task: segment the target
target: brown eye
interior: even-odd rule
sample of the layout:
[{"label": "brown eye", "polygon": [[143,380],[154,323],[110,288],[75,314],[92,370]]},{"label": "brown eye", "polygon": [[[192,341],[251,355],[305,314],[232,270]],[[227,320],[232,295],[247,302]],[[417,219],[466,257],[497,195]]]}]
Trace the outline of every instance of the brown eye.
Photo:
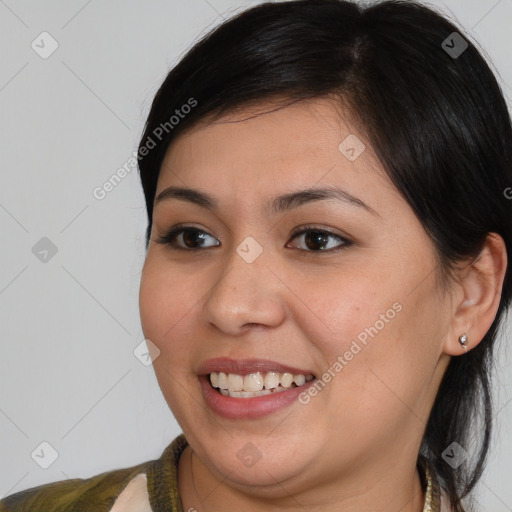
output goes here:
[{"label": "brown eye", "polygon": [[[294,233],[292,239],[305,235],[303,239],[304,240],[305,248],[300,249],[310,252],[333,252],[345,247],[352,245],[352,242],[339,235],[326,230],[317,228],[313,226],[307,226],[302,228],[299,232]],[[335,245],[332,249],[332,242],[330,243],[329,240],[336,240],[342,244]]]},{"label": "brown eye", "polygon": [[[159,243],[167,245],[176,250],[196,250],[203,247],[202,243],[208,238],[206,237],[215,238],[204,231],[197,228],[190,227],[184,228],[179,226],[172,229],[167,233],[156,240]],[[181,239],[181,244],[177,241]],[[211,247],[211,246],[203,246],[205,247]]]}]

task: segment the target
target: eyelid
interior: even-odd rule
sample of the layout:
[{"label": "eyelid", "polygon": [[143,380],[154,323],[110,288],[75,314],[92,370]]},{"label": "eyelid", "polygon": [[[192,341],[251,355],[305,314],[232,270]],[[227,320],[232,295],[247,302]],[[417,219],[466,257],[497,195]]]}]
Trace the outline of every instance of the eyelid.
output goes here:
[{"label": "eyelid", "polygon": [[313,231],[317,231],[327,233],[335,237],[343,239],[347,238],[341,234],[337,233],[328,227],[324,227],[312,224],[306,224],[293,229],[290,235],[291,237],[295,237],[306,232]]}]

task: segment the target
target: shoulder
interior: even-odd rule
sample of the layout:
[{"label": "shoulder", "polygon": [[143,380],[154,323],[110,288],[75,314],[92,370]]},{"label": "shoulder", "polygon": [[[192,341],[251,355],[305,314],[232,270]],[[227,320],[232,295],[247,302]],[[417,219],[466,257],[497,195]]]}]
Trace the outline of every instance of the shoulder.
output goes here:
[{"label": "shoulder", "polygon": [[150,463],[146,463],[133,467],[106,472],[86,479],[73,479],[55,482],[28,489],[9,496],[0,501],[0,512],[85,512],[89,511],[106,512],[110,511],[115,501],[132,480],[141,474],[145,474]]},{"label": "shoulder", "polygon": [[0,512],[144,512],[152,512],[151,504],[165,503],[171,505],[171,510],[179,510],[180,500],[177,483],[177,471],[180,455],[188,444],[183,434],[179,434],[165,450],[160,458],[131,467],[107,472],[85,479],[72,479],[50,483],[15,493],[0,500]]}]

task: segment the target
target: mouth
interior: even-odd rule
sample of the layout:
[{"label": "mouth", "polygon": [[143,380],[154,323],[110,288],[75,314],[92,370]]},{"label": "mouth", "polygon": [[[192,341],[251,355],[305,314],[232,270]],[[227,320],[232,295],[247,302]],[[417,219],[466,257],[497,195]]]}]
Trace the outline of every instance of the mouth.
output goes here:
[{"label": "mouth", "polygon": [[235,373],[215,372],[208,373],[208,380],[213,389],[224,396],[234,398],[254,398],[287,391],[297,387],[301,387],[315,378],[314,374],[308,373],[298,373],[271,371],[264,372],[258,371],[244,375]]},{"label": "mouth", "polygon": [[216,358],[203,362],[197,370],[198,375],[205,401],[211,410],[219,416],[231,420],[254,419],[261,418],[279,411],[296,403],[302,393],[307,391],[307,388],[315,383],[316,379],[314,372],[310,369],[295,367],[273,361],[261,359],[242,359]]}]

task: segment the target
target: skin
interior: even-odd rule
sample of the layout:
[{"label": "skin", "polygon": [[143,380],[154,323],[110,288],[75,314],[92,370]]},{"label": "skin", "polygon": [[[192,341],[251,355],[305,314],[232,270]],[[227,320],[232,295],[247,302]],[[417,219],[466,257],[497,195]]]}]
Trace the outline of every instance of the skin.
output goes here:
[{"label": "skin", "polygon": [[[208,511],[241,510],[284,510],[422,512],[424,499],[416,464],[425,425],[450,357],[465,354],[457,338],[466,331],[470,349],[480,342],[496,316],[507,259],[502,238],[490,234],[479,261],[462,265],[459,277],[443,292],[436,283],[439,277],[435,247],[406,201],[393,186],[364,136],[348,114],[327,98],[299,102],[270,112],[271,104],[262,105],[267,113],[248,119],[255,110],[249,108],[208,125],[200,125],[177,138],[168,151],[159,176],[157,194],[170,185],[185,186],[206,192],[218,198],[219,209],[212,212],[194,204],[174,199],[155,204],[152,233],[141,278],[140,307],[143,334],[161,350],[153,365],[163,394],[190,444],[180,459],[178,479],[184,510]],[[311,370],[320,377],[361,333],[397,302],[403,307],[306,406],[296,402],[282,410],[257,419],[225,419],[213,413],[204,400],[197,375],[198,364],[213,357],[264,358]],[[340,187],[368,204],[376,213],[336,200],[313,201],[287,213],[272,215],[263,208],[268,199],[287,192],[329,185]],[[154,241],[180,222],[208,233],[195,252],[180,251]],[[308,242],[308,234],[291,238],[292,229],[308,224],[330,230],[354,243],[348,247],[335,238]],[[263,247],[263,253],[250,265],[239,256],[235,248],[249,235]],[[353,162],[346,158],[337,147],[351,133],[365,143],[366,150]],[[250,442],[260,451],[261,459],[250,468],[242,464],[236,453]],[[177,243],[186,247],[186,237],[178,236]]]}]

